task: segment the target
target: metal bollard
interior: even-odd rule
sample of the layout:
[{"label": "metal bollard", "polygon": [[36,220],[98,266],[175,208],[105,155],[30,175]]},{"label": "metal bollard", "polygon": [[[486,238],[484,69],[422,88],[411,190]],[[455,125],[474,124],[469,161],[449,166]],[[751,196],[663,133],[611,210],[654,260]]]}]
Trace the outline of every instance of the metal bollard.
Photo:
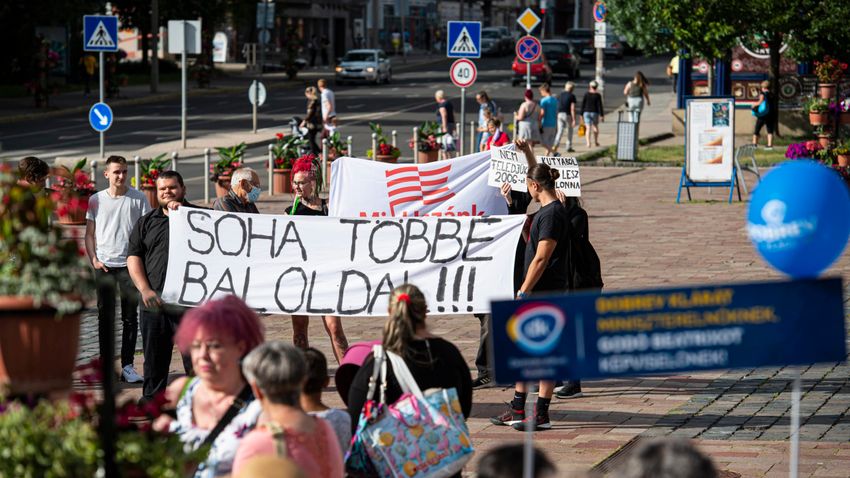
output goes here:
[{"label": "metal bollard", "polygon": [[414,126],[413,131],[413,135],[414,149],[413,147],[414,164],[418,164],[418,158],[419,160],[418,153],[419,146],[418,143],[418,136],[419,128]]},{"label": "metal bollard", "polygon": [[322,140],[321,164],[322,190],[327,192],[328,188],[328,179],[327,174],[328,156],[329,142],[327,138]]},{"label": "metal bollard", "polygon": [[134,171],[135,185],[136,189],[141,190],[140,177],[140,164],[141,158],[137,154],[134,158]]},{"label": "metal bollard", "polygon": [[174,172],[178,170],[177,165],[177,161],[179,157],[179,156],[178,152],[174,151],[171,156],[172,157],[171,168]]},{"label": "metal bollard", "polygon": [[268,148],[268,186],[269,196],[274,196],[273,177],[274,164],[273,149],[274,145],[269,143]]},{"label": "metal bollard", "polygon": [[347,150],[348,156],[354,157],[353,156],[353,137],[348,135],[347,140]]},{"label": "metal bollard", "polygon": [[392,145],[393,147],[397,147],[397,132],[396,130],[392,130],[391,135],[392,141]]},{"label": "metal bollard", "polygon": [[512,139],[514,142],[517,138],[517,121],[516,114],[514,114],[513,119],[513,135]]},{"label": "metal bollard", "polygon": [[372,140],[372,160],[376,160],[377,152],[377,134],[373,132],[371,136]]},{"label": "metal bollard", "polygon": [[206,179],[209,173],[210,163],[210,149],[205,147],[204,154],[204,168],[202,176],[204,185],[204,202],[209,204],[210,194],[210,187],[209,189],[210,181]]},{"label": "metal bollard", "polygon": [[91,179],[95,186],[97,185],[97,162],[96,160],[92,160],[90,164],[91,170]]},{"label": "metal bollard", "polygon": [[470,121],[470,148],[469,150],[470,154],[474,153],[477,149],[475,143],[476,132],[475,125],[475,121]]}]

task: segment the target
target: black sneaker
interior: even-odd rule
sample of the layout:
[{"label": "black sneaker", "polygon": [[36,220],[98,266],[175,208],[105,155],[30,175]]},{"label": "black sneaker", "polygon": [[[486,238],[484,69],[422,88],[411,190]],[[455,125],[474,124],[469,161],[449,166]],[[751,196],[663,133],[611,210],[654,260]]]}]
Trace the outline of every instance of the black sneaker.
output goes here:
[{"label": "black sneaker", "polygon": [[567,152],[575,152],[575,150],[571,147],[567,149]]},{"label": "black sneaker", "polygon": [[[543,413],[535,415],[535,421],[532,425],[532,431],[547,430],[552,428],[548,413]],[[529,419],[525,419],[520,422],[515,423],[511,425],[515,430],[522,431],[526,431],[526,426]]]},{"label": "black sneaker", "polygon": [[472,381],[472,388],[475,389],[489,388],[493,386],[492,382],[492,378],[488,375],[479,375],[476,379]]},{"label": "black sneaker", "polygon": [[490,420],[492,424],[502,426],[512,426],[523,421],[525,416],[524,410],[516,410],[511,407],[510,404],[507,404],[508,408],[504,413],[496,417],[492,417]]},{"label": "black sneaker", "polygon": [[561,399],[568,399],[579,398],[583,396],[580,383],[576,382],[568,382],[566,385],[556,390],[554,396]]}]

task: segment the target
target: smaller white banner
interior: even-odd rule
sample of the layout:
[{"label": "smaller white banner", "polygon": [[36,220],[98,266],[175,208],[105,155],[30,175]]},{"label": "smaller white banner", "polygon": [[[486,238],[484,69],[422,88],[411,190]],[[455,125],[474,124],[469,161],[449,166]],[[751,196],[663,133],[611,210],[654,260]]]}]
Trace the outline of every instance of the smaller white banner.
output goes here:
[{"label": "smaller white banner", "polygon": [[[491,158],[488,179],[488,185],[498,187],[505,183],[510,183],[513,191],[528,192],[525,181],[528,168],[524,153],[505,148],[491,149]],[[536,157],[537,161],[547,165],[559,171],[560,176],[556,183],[556,189],[562,190],[567,197],[581,197],[579,166],[576,157],[543,157]]]}]

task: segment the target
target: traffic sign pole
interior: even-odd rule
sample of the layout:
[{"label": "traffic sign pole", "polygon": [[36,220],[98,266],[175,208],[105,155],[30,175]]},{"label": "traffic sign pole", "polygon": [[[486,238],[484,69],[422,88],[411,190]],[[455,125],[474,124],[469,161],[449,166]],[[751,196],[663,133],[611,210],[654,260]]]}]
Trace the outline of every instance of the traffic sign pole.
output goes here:
[{"label": "traffic sign pole", "polygon": [[526,84],[526,89],[529,90],[531,89],[531,62],[527,62]]},{"label": "traffic sign pole", "polygon": [[183,45],[181,55],[181,133],[182,147],[184,150],[187,146],[187,57],[186,52],[187,34],[186,22],[184,19],[183,24]]},{"label": "traffic sign pole", "polygon": [[461,90],[461,99],[460,114],[459,131],[457,144],[459,149],[459,155],[463,156],[464,121],[465,111],[465,95],[466,89],[464,86]]},{"label": "traffic sign pole", "polygon": [[254,91],[252,109],[253,129],[253,133],[256,134],[257,132],[258,117],[259,89],[258,81],[256,80],[253,82],[254,86]]},{"label": "traffic sign pole", "polygon": [[[99,102],[102,103],[104,102],[104,55],[102,51],[99,54]],[[100,154],[101,158],[105,158],[105,140],[104,131],[101,131],[99,137],[100,141]]]},{"label": "traffic sign pole", "polygon": [[596,59],[595,76],[595,80],[598,84],[598,88],[597,88],[600,92],[604,90],[603,76],[604,68],[604,48],[596,48]]}]

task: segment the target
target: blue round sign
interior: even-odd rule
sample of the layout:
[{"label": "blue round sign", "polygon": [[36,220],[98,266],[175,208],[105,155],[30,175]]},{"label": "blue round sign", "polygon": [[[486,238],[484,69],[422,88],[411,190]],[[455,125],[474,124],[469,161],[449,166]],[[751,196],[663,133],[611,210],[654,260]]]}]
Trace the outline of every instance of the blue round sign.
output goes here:
[{"label": "blue round sign", "polygon": [[535,61],[541,56],[542,48],[540,41],[532,36],[528,35],[519,39],[516,45],[516,53],[518,58],[522,61],[530,63]]},{"label": "blue round sign", "polygon": [[838,174],[816,162],[808,160],[795,160],[783,163],[765,176],[753,194],[748,213],[747,231],[750,239],[761,256],[774,268],[794,278],[814,278],[829,267],[842,253],[850,236],[850,191]]},{"label": "blue round sign", "polygon": [[103,132],[107,130],[111,127],[113,120],[113,114],[111,109],[107,104],[99,102],[92,106],[89,112],[89,121],[92,128],[96,131]]}]

